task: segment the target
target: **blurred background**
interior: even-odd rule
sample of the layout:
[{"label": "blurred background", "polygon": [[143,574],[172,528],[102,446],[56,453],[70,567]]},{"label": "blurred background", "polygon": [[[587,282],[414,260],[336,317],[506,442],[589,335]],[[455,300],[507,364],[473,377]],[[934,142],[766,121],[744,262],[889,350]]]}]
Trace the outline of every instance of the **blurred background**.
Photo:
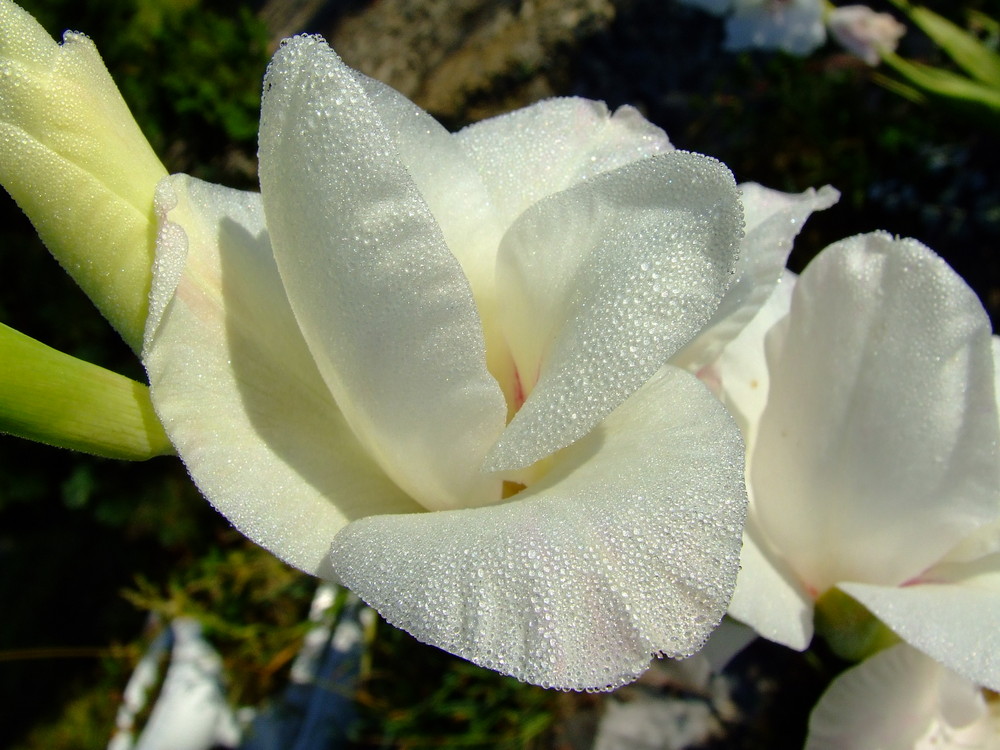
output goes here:
[{"label": "blurred background", "polygon": [[[978,293],[996,326],[1000,308],[1000,157],[997,120],[942,100],[910,101],[885,86],[892,72],[869,66],[830,43],[805,59],[769,52],[725,53],[722,20],[669,0],[271,0],[20,0],[56,38],[67,28],[92,36],[131,109],[168,169],[248,190],[256,188],[256,137],[261,77],[280,38],[305,31],[323,34],[347,63],[394,86],[453,129],[549,96],[574,95],[634,106],[667,131],[676,147],[712,155],[729,165],[738,179],[790,192],[830,183],[842,192],[840,204],[811,218],[797,241],[790,265],[798,271],[824,246],[847,235],[879,229],[919,239],[944,256]],[[105,748],[126,680],[159,623],[183,614],[198,617],[225,662],[231,704],[255,706],[284,688],[315,584],[246,541],[198,495],[175,458],[127,465],[0,437],[0,748]],[[589,748],[605,698],[542,691],[458,661],[384,624],[375,627],[354,702],[358,713],[349,735],[357,747]],[[0,199],[0,321],[67,353],[143,380],[135,358],[39,243],[29,223],[5,194]],[[717,736],[675,747],[801,748],[809,709],[841,664],[818,648],[803,656],[761,643],[739,657],[733,693],[737,712],[716,716]],[[926,5],[997,47],[1000,1],[929,1]],[[932,43],[912,26],[900,46],[902,55],[945,67],[948,63]],[[625,703],[640,694],[685,695],[663,674],[609,699]],[[871,2],[876,10],[894,11],[888,3]]]}]

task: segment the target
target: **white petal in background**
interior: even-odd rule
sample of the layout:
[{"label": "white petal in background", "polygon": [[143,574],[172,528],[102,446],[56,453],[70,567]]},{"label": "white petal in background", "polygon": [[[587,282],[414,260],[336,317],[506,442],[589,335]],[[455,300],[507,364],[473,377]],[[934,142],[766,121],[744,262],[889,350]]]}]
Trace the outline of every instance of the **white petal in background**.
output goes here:
[{"label": "white petal in background", "polygon": [[797,277],[793,273],[786,271],[770,295],[753,318],[725,348],[715,362],[699,371],[698,375],[717,393],[733,414],[743,433],[750,455],[755,441],[760,418],[768,398],[770,377],[766,361],[767,342],[779,346],[787,329],[787,320],[783,320],[788,314]]},{"label": "white petal in background", "polygon": [[813,603],[796,577],[789,564],[770,548],[758,529],[751,506],[744,532],[739,572],[734,593],[727,612],[729,616],[753,628],[761,637],[799,651],[805,650],[810,644],[813,634]]},{"label": "white petal in background", "polygon": [[876,234],[851,238],[828,248],[809,265],[796,285],[781,353],[769,351],[770,392],[748,467],[756,516],[764,533],[816,595],[842,580],[895,586],[917,576],[973,530],[995,518],[1000,484],[997,468],[998,428],[989,321],[976,296],[943,261],[919,243]]},{"label": "white petal in background", "polygon": [[831,9],[826,20],[827,25],[832,37],[848,51],[872,66],[878,65],[881,59],[881,52],[894,52],[899,41],[906,31],[906,27],[888,13],[877,13],[869,7],[862,5],[848,5]]},{"label": "white petal in background", "polygon": [[560,98],[543,101],[511,113],[468,126],[456,134],[456,138],[475,163],[497,210],[501,226],[505,229],[527,208],[549,195],[569,188],[590,176],[615,169],[648,156],[673,150],[667,135],[630,106],[620,107],[612,116],[604,103],[578,98]]},{"label": "white petal in background", "polygon": [[821,698],[810,718],[808,737],[805,750],[997,750],[1000,746],[1000,721],[996,709],[987,706],[981,691],[975,686],[909,646],[901,644],[878,653],[839,676]]},{"label": "white petal in background", "polygon": [[482,458],[504,428],[507,409],[502,392],[487,370],[482,327],[468,282],[372,102],[354,74],[321,39],[300,36],[285,43],[272,60],[265,82],[260,133],[260,176],[264,208],[274,253],[293,311],[319,369],[349,423],[374,458],[402,489],[429,509],[475,506],[500,501],[501,479],[480,473]]},{"label": "white petal in background", "polygon": [[755,48],[768,49],[779,49],[794,55],[806,56],[824,43],[826,35],[823,19],[824,6],[822,0],[783,0],[779,2],[772,0],[733,0],[733,12],[726,22],[725,48],[731,51]]},{"label": "white petal in background", "polygon": [[754,183],[743,183],[739,187],[744,216],[744,235],[735,271],[735,279],[709,323],[699,336],[673,358],[672,363],[696,372],[718,358],[722,349],[742,331],[770,297],[783,273],[795,239],[805,222],[813,212],[827,209],[839,200],[839,193],[829,186],[793,194],[772,190]]},{"label": "white petal in background", "polygon": [[161,227],[144,358],[156,411],[201,492],[243,533],[289,563],[325,578],[333,574],[326,558],[333,535],[351,519],[377,512],[414,512],[421,508],[401,492],[361,449],[325,386],[290,310],[266,237],[259,195],[215,186],[177,175],[160,185]]},{"label": "white petal in background", "polygon": [[741,233],[742,216],[732,175],[722,164],[710,158],[682,151],[648,158],[595,177],[544,200],[526,210],[505,235],[498,258],[498,289],[505,302],[503,324],[527,399],[486,461],[490,470],[523,468],[580,438],[647,380],[708,321],[730,283]]},{"label": "white petal in background", "polygon": [[736,573],[745,508],[741,445],[735,425],[723,408],[693,376],[668,367],[609,416],[598,429],[553,458],[548,475],[500,506],[420,515],[375,517],[352,523],[333,540],[332,563],[341,580],[398,628],[476,663],[533,683],[569,689],[608,688],[629,682],[645,670],[652,654],[688,655],[700,647],[723,615]]},{"label": "white petal in background", "polygon": [[[772,546],[758,525],[751,493],[751,504],[745,529],[740,568],[735,591],[728,612],[730,616],[749,625],[764,638],[797,650],[807,649],[813,634],[813,605],[794,570]],[[796,281],[796,276],[787,270],[774,291],[754,318],[725,349],[717,361],[698,375],[720,391],[720,397],[740,427],[746,443],[748,456],[752,456],[760,415],[766,403],[769,389],[769,376],[765,356],[765,337],[781,340],[787,327],[787,315]]]}]

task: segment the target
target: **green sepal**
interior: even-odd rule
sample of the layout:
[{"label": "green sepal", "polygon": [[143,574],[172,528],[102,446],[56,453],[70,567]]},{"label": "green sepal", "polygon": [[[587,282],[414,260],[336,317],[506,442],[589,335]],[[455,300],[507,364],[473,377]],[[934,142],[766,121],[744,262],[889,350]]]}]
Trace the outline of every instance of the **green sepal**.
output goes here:
[{"label": "green sepal", "polygon": [[837,656],[848,661],[858,662],[885,648],[900,642],[900,638],[856,600],[834,586],[815,601],[814,624],[816,633],[822,637]]},{"label": "green sepal", "polygon": [[7,326],[0,324],[0,431],[35,441],[106,457],[129,460],[142,460],[173,453],[173,448],[153,410],[147,386],[123,376],[53,349]]}]

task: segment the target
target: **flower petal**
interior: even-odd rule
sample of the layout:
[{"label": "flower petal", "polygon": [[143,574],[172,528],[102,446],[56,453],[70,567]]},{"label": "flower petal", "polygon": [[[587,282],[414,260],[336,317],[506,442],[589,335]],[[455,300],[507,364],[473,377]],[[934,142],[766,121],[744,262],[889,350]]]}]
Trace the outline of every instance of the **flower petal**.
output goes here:
[{"label": "flower petal", "polygon": [[200,490],[243,533],[291,564],[327,578],[332,574],[326,558],[333,535],[349,521],[368,514],[412,512],[420,508],[394,485],[365,454],[342,417],[317,370],[291,312],[271,254],[258,195],[226,189],[179,175],[161,183],[157,200],[161,221],[144,357],[156,411]]},{"label": "flower petal", "polygon": [[749,626],[761,636],[769,640],[799,651],[806,650],[813,636],[813,605],[787,564],[769,548],[758,530],[751,508],[743,538],[739,575],[727,614]]},{"label": "flower petal", "polygon": [[827,185],[818,191],[811,188],[799,194],[789,194],[769,189],[754,183],[743,183],[739,187],[744,214],[744,235],[735,271],[735,279],[705,330],[672,359],[672,363],[695,372],[714,361],[725,346],[739,334],[770,296],[782,275],[795,238],[812,212],[827,209],[839,199],[839,192]]},{"label": "flower petal", "polygon": [[482,457],[502,431],[507,411],[502,392],[487,370],[482,328],[466,277],[397,151],[394,140],[358,80],[321,39],[301,36],[286,43],[274,57],[266,77],[260,137],[260,175],[264,208],[275,256],[293,311],[322,375],[358,438],[395,482],[427,508],[465,507],[500,501],[500,479],[480,473]]},{"label": "flower petal", "polygon": [[692,376],[674,368],[667,368],[614,412],[595,431],[554,458],[549,473],[537,484],[496,507],[412,516],[386,516],[353,522],[333,540],[332,565],[345,583],[394,624],[419,638],[479,664],[533,683],[569,689],[606,688],[625,683],[646,669],[651,654],[687,655],[699,648],[722,616],[735,580],[745,506],[739,433],[720,404]]},{"label": "flower petal", "polygon": [[770,378],[767,366],[766,352],[768,348],[779,347],[787,327],[786,317],[790,308],[792,294],[797,278],[793,273],[786,271],[783,277],[755,316],[725,348],[713,364],[699,371],[698,375],[717,391],[717,395],[730,410],[740,427],[748,448],[748,455],[752,455],[761,413],[767,402]]},{"label": "flower petal", "polygon": [[557,98],[543,101],[511,113],[474,124],[460,131],[455,137],[476,164],[497,209],[502,227],[506,228],[528,207],[549,195],[566,189],[593,175],[613,170],[647,156],[674,150],[663,130],[648,122],[634,107],[622,106],[611,116],[605,103],[578,98]]},{"label": "flower petal", "polygon": [[731,280],[741,232],[741,213],[732,175],[724,165],[708,157],[677,151],[645,159],[597,176],[542,201],[525,211],[504,237],[498,257],[497,287],[505,302],[501,318],[513,355],[519,381],[530,395],[486,460],[488,470],[521,469],[584,435],[647,380],[708,321]]},{"label": "flower petal", "polygon": [[878,233],[846,239],[822,252],[801,275],[793,295],[788,331],[779,357],[769,359],[770,389],[749,466],[755,507],[764,532],[816,596],[841,580],[896,585],[919,574],[978,526],[994,518],[1000,480],[996,459],[999,427],[994,390],[989,320],[975,295],[945,263],[920,243]]},{"label": "flower petal", "polygon": [[909,646],[901,644],[878,653],[840,675],[828,688],[811,714],[805,750],[915,750],[922,748],[965,750],[995,747],[986,740],[990,722],[981,691],[969,683]]},{"label": "flower petal", "polygon": [[996,626],[1000,619],[1000,554],[993,554],[973,563],[952,565],[930,570],[927,575],[928,581],[900,587],[877,586],[860,583],[842,583],[839,587],[863,604],[897,634],[909,643],[977,684],[1000,691],[1000,629]]},{"label": "flower petal", "polygon": [[824,6],[819,0],[792,0],[785,2],[774,3],[757,0],[733,0],[733,14],[726,20],[726,36],[724,47],[731,51],[753,48],[768,49],[780,49],[793,55],[806,56],[824,43],[826,36],[823,20]]},{"label": "flower petal", "polygon": [[441,229],[448,246],[461,264],[479,305],[491,302],[497,252],[502,232],[499,221],[483,182],[472,161],[459,144],[458,140],[432,117],[393,88],[355,72],[358,81],[364,89],[388,135],[392,138],[399,157]]}]

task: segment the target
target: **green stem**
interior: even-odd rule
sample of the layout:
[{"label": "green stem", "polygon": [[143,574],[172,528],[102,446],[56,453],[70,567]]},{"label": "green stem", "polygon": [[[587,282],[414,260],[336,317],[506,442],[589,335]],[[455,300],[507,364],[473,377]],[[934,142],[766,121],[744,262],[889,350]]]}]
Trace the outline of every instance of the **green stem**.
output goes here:
[{"label": "green stem", "polygon": [[0,323],[0,431],[35,441],[106,457],[129,460],[145,460],[155,456],[173,453],[173,448],[153,410],[147,386],[123,376],[53,349]]}]

